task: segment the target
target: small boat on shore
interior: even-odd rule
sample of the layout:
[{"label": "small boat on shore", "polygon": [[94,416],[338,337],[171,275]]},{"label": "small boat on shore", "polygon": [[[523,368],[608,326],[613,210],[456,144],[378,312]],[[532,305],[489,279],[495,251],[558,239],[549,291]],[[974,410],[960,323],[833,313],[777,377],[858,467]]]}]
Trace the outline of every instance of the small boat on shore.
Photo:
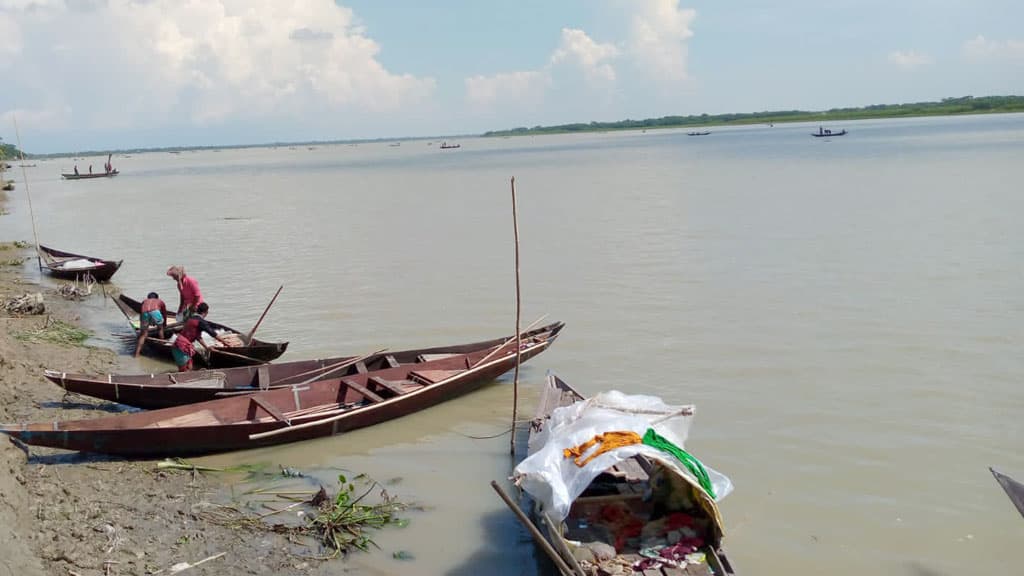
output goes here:
[{"label": "small boat on shore", "polygon": [[[145,409],[155,409],[200,402],[233,395],[251,393],[333,378],[340,378],[403,367],[422,367],[425,362],[482,351],[490,351],[508,342],[509,337],[471,343],[392,352],[382,351],[363,356],[351,356],[287,362],[211,370],[199,370],[183,373],[140,374],[134,375],[112,374],[97,376],[46,370],[43,376],[67,391]],[[561,330],[563,323],[556,323],[525,332],[522,336],[523,340],[539,337],[550,339]]]},{"label": "small boat on shore", "polygon": [[[237,330],[222,324],[209,321],[218,334],[236,342],[237,346],[225,347],[213,345],[209,348],[209,355],[204,355],[199,346],[194,359],[197,364],[212,368],[224,368],[262,364],[277,359],[286,351],[289,342],[267,342],[248,336]],[[156,338],[157,329],[152,326],[142,351],[168,359],[172,358],[172,345],[171,337],[182,329],[183,325],[177,321],[176,314],[168,311],[165,339]],[[122,294],[112,298],[134,329],[138,332],[140,323],[141,303]]]},{"label": "small boat on shore", "polygon": [[550,374],[529,431],[529,455],[513,471],[514,480],[534,501],[535,537],[564,576],[591,574],[634,574],[665,576],[730,575],[735,573],[721,546],[724,530],[717,502],[732,490],[731,482],[682,449],[695,407],[667,405],[656,397],[628,395],[613,391],[588,399],[556,376]]},{"label": "small boat on shore", "polygon": [[[267,446],[333,435],[408,415],[473,391],[515,367],[517,355],[516,340],[512,339],[498,347],[372,372],[352,374],[345,377],[181,406],[93,419],[2,425],[0,431],[29,445],[138,457],[193,455]],[[557,329],[522,340],[518,355],[525,361],[548,349],[555,340],[561,327],[558,323]]]},{"label": "small boat on shore", "polygon": [[107,260],[63,251],[39,245],[37,250],[43,268],[55,277],[63,279],[78,279],[83,278],[88,274],[98,282],[106,282],[115,274],[124,260]]}]

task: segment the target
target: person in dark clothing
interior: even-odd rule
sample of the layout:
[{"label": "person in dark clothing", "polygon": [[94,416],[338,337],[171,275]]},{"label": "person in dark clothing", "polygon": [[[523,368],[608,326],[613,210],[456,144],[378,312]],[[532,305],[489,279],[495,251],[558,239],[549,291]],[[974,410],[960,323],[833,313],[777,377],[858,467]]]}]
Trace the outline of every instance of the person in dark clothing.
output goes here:
[{"label": "person in dark clothing", "polygon": [[226,346],[230,346],[228,342],[217,335],[213,327],[205,318],[209,310],[207,302],[201,302],[196,309],[196,314],[188,317],[181,332],[177,335],[172,350],[172,355],[180,373],[193,369],[193,357],[196,351],[193,344],[197,343],[208,349],[209,345],[203,343],[201,335],[205,332]]}]

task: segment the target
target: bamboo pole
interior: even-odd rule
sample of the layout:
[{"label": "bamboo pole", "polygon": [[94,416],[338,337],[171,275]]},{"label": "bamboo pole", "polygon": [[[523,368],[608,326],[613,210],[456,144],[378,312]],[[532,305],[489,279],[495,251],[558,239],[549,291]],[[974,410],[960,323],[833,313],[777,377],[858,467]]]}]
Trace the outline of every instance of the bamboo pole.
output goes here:
[{"label": "bamboo pole", "polygon": [[570,568],[554,549],[550,543],[529,519],[522,510],[505,492],[496,481],[492,480],[491,485],[505,503],[511,510],[529,532],[537,543],[544,551],[552,561],[563,576],[575,576],[576,573]]},{"label": "bamboo pole", "polygon": [[517,420],[518,392],[518,386],[521,358],[521,335],[520,331],[521,309],[520,270],[519,237],[515,183],[515,178],[511,177],[511,184],[512,210],[513,219],[515,248],[514,252],[515,274],[516,314],[516,324],[515,328],[516,340],[516,355],[513,388],[512,433],[510,437],[510,454],[515,455],[515,424]]},{"label": "bamboo pole", "polygon": [[252,342],[251,341],[257,329],[263,320],[265,316],[273,304],[283,288],[283,283],[278,289],[270,302],[261,315],[257,322],[252,329],[248,334],[246,339],[248,342]]},{"label": "bamboo pole", "polygon": [[18,143],[18,147],[21,158],[21,165],[23,176],[23,181],[30,210],[30,215],[32,227],[35,246],[37,254],[37,262],[40,272],[42,271],[42,258],[39,251],[39,246],[38,237],[34,215],[34,211],[28,182],[24,159],[24,151],[20,137],[20,132],[15,115],[13,121],[15,127]]}]

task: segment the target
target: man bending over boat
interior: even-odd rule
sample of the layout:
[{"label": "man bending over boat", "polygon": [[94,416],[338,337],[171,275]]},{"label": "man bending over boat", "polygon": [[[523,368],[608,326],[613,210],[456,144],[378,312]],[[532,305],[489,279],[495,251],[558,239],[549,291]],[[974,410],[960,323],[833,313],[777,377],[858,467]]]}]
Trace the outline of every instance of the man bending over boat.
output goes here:
[{"label": "man bending over boat", "polygon": [[139,334],[135,354],[135,358],[139,357],[141,351],[151,327],[159,327],[159,338],[164,340],[164,334],[166,327],[166,305],[155,292],[150,292],[145,300],[141,303],[140,315]]},{"label": "man bending over boat", "polygon": [[188,317],[181,332],[175,338],[172,349],[172,355],[179,372],[189,371],[193,369],[193,357],[196,351],[193,343],[198,343],[208,349],[209,345],[203,342],[201,335],[205,332],[226,346],[230,345],[227,341],[218,336],[213,327],[205,318],[209,310],[208,303],[202,302],[197,306],[195,314]]},{"label": "man bending over boat", "polygon": [[204,301],[198,284],[194,277],[188,276],[183,266],[178,265],[170,267],[165,274],[176,281],[180,297],[177,312],[177,317],[179,321],[183,321],[191,315],[196,313],[197,307]]}]

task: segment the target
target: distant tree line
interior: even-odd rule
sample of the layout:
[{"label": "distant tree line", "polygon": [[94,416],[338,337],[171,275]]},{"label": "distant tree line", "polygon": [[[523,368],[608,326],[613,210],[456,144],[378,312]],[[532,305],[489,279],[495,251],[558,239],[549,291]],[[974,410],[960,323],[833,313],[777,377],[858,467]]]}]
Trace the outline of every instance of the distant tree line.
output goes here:
[{"label": "distant tree line", "polygon": [[521,127],[507,130],[485,132],[484,136],[500,136],[647,129],[711,125],[866,119],[942,115],[1024,112],[1024,96],[991,96],[981,97],[965,96],[957,98],[945,98],[938,102],[924,102],[900,104],[881,104],[851,108],[835,108],[824,111],[811,111],[791,110],[709,115],[668,116],[641,120],[630,119],[613,122],[576,123],[550,126]]}]

